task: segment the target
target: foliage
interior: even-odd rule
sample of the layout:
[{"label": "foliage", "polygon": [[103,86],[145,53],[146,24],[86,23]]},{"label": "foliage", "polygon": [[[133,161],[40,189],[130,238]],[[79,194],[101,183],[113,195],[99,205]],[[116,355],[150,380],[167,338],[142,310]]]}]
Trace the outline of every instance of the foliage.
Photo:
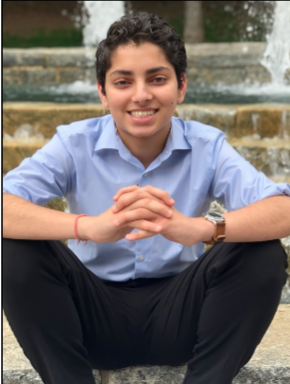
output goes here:
[{"label": "foliage", "polygon": [[44,47],[74,47],[82,45],[82,29],[72,28],[70,29],[60,29],[49,32],[47,31],[41,30],[29,36],[12,35],[6,32],[3,33],[3,48],[21,48]]},{"label": "foliage", "polygon": [[184,22],[184,18],[183,16],[178,18],[173,18],[169,20],[169,24],[173,27],[181,38],[182,40],[183,38]]}]

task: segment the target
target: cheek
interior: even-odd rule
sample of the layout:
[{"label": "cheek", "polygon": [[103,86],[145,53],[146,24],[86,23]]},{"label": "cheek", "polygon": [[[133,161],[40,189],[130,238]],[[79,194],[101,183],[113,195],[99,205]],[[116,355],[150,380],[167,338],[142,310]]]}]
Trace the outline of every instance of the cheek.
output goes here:
[{"label": "cheek", "polygon": [[175,104],[177,100],[178,96],[178,92],[176,88],[172,86],[165,89],[159,91],[161,92],[158,92],[158,96],[161,101],[162,99],[162,102],[164,105],[171,106]]},{"label": "cheek", "polygon": [[109,100],[109,103],[110,109],[115,111],[116,112],[121,109],[123,104],[122,105],[122,101],[117,98],[114,98],[113,96],[113,98]]}]

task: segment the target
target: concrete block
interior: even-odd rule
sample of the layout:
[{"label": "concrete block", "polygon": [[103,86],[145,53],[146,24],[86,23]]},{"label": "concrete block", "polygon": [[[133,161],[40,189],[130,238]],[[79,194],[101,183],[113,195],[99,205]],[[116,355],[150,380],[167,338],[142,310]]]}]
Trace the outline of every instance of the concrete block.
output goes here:
[{"label": "concrete block", "polygon": [[211,77],[211,73],[209,68],[197,68],[193,66],[189,66],[189,67],[186,74],[188,82],[201,83],[202,83],[206,84],[210,82]]},{"label": "concrete block", "polygon": [[208,43],[190,44],[186,44],[186,49],[189,60],[197,56],[209,56],[211,55],[220,56],[224,55],[231,56],[235,55],[240,56],[256,56],[261,57],[266,49],[266,42],[236,42],[234,43]]},{"label": "concrete block", "polygon": [[21,51],[19,54],[19,65],[24,66],[45,66],[45,58],[44,54],[41,53],[28,50],[24,51]]},{"label": "concrete block", "polygon": [[81,67],[85,65],[86,63],[86,59],[84,53],[84,52],[67,53],[64,51],[56,52],[52,51],[51,53],[46,56],[46,63],[47,67]]},{"label": "concrete block", "polygon": [[59,70],[59,76],[58,83],[62,84],[63,83],[72,83],[79,80],[85,80],[85,71],[82,69],[66,69]]},{"label": "concrete block", "polygon": [[259,58],[257,55],[235,54],[230,55],[222,53],[224,54],[218,55],[213,54],[205,55],[195,56],[193,60],[191,59],[189,64],[197,67],[218,68],[233,68],[240,67],[255,66],[260,64]]},{"label": "concrete block", "polygon": [[15,85],[20,85],[21,83],[20,71],[17,69],[8,69],[4,68],[3,71],[3,84],[4,86]]},{"label": "concrete block", "polygon": [[85,71],[85,81],[88,81],[94,84],[96,84],[97,79],[96,78],[96,68],[94,67],[90,68],[86,68]]},{"label": "concrete block", "polygon": [[108,113],[100,104],[68,104],[46,103],[38,103],[37,106],[33,102],[29,103],[4,103],[3,108],[3,131],[13,137],[15,131],[23,124],[28,124],[37,129],[37,132],[42,134],[47,140],[55,134],[57,125],[68,124],[75,121],[89,118],[102,116]]},{"label": "concrete block", "polygon": [[212,68],[211,72],[210,73],[210,82],[213,83],[234,84],[238,84],[244,82],[246,77],[246,72],[245,68]]},{"label": "concrete block", "polygon": [[7,67],[18,66],[19,64],[19,57],[18,52],[12,49],[3,49],[3,64],[2,62],[3,67]]},{"label": "concrete block", "polygon": [[285,105],[258,104],[254,105],[239,106],[237,110],[236,126],[235,131],[237,138],[254,134],[258,134],[262,138],[268,137],[269,138],[277,136],[280,137],[288,132],[290,125],[290,119],[288,119],[288,114],[290,110],[290,106],[285,104]]},{"label": "concrete block", "polygon": [[249,82],[250,83],[256,83],[256,82],[260,83],[264,83],[271,82],[271,76],[269,72],[262,66],[250,66],[245,69],[246,72],[245,77],[245,81]]},{"label": "concrete block", "polygon": [[[180,117],[186,120],[196,120],[206,124],[214,126],[224,131],[229,138],[233,137],[237,138],[257,134],[262,138],[272,138],[276,136],[286,141],[290,139],[290,106],[281,104],[277,104],[233,105],[224,106],[222,105],[190,105],[185,104],[177,106],[177,111]],[[67,104],[45,103],[12,103],[6,102],[3,107],[3,126],[6,133],[12,136],[15,131],[23,124],[29,124],[34,127],[38,127],[38,132],[43,134],[45,138],[50,138],[55,132],[56,126],[87,118],[101,116],[109,112],[99,104]]]},{"label": "concrete block", "polygon": [[[248,43],[218,43],[210,44],[206,43],[200,44],[186,45],[188,60],[188,78],[192,81],[209,83],[224,82],[228,84],[242,83],[246,80],[253,82],[257,81],[263,83],[269,80],[269,75],[265,69],[260,65],[260,60],[266,48],[266,43]],[[25,66],[55,68],[75,67],[80,68],[95,68],[95,49],[86,49],[81,47],[79,48],[45,48],[23,49],[3,49],[3,62],[4,66]],[[285,76],[290,85],[290,72],[288,72]],[[94,74],[89,80],[95,81]]]},{"label": "concrete block", "polygon": [[107,384],[141,384],[146,383],[163,384],[167,383],[174,384],[182,384],[186,371],[186,366],[173,367],[167,366],[137,366],[115,371],[111,371],[107,372]]},{"label": "concrete block", "polygon": [[287,149],[282,147],[277,146],[273,146],[273,143],[270,143],[268,147],[255,146],[255,143],[251,143],[250,147],[245,145],[246,144],[238,145],[232,144],[236,150],[258,170],[262,172],[268,176],[275,176],[279,175],[287,177],[290,177],[290,141]]},{"label": "concrete block", "polygon": [[236,111],[236,107],[232,106],[212,105],[187,105],[178,105],[177,108],[178,115],[185,120],[193,120],[209,125],[216,127],[224,131],[228,137],[234,136],[233,135],[235,127]]},{"label": "concrete block", "polygon": [[54,85],[56,82],[56,74],[54,69],[25,69],[21,70],[21,76],[22,84],[25,85],[34,85],[32,86],[41,85]]},{"label": "concrete block", "polygon": [[40,140],[24,144],[15,142],[8,142],[4,140],[2,151],[2,156],[3,160],[2,167],[2,171],[4,174],[17,167],[26,157],[30,157],[47,142],[45,141],[40,141]]}]

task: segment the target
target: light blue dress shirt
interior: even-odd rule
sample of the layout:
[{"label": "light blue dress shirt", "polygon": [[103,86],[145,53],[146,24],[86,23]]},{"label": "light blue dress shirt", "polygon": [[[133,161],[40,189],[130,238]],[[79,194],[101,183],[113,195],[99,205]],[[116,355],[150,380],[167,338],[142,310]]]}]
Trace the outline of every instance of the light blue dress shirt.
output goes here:
[{"label": "light blue dress shirt", "polygon": [[[179,118],[172,117],[172,129],[164,150],[146,169],[139,160],[130,153],[116,132],[111,114],[104,117],[75,122],[66,126],[59,126],[53,139],[30,158],[25,159],[20,166],[6,175],[3,182],[4,192],[17,195],[39,205],[44,205],[55,197],[66,197],[70,212],[78,214],[99,215],[114,204],[113,197],[120,188],[136,184],[140,186],[152,185],[168,192],[176,202],[175,208],[189,217],[198,217],[208,210],[211,201],[218,199],[230,210],[236,210],[260,199],[279,194],[290,195],[290,185],[285,183],[276,184],[258,171],[235,151],[226,141],[223,132],[215,128],[193,121],[185,121]],[[179,273],[202,255],[205,246],[201,243],[186,246],[167,240],[161,234],[147,239],[131,242],[124,239],[113,243],[99,244],[89,241],[86,246],[74,240],[69,240],[68,246],[87,267],[100,278],[108,280],[121,281],[143,277],[162,277]]]}]

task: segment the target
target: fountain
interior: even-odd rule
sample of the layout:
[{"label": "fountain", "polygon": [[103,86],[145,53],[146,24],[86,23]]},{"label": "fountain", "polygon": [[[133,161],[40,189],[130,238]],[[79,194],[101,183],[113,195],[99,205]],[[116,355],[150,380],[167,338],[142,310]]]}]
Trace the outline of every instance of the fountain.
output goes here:
[{"label": "fountain", "polygon": [[83,33],[83,43],[85,47],[96,47],[100,41],[104,39],[106,36],[107,31],[111,24],[125,14],[124,1],[83,1],[82,15]]},{"label": "fountain", "polygon": [[287,1],[276,1],[273,29],[271,34],[268,38],[268,44],[262,61],[261,62],[267,69],[270,73],[272,78],[272,85],[286,85],[285,75],[287,70],[290,68],[290,3]]},{"label": "fountain", "polygon": [[[290,4],[286,1],[276,1],[272,33],[268,37],[268,43],[266,47],[263,43],[209,44],[202,44],[188,48],[188,91],[186,96],[185,103],[203,104],[207,103],[224,104],[245,104],[273,102],[278,103],[290,103],[290,72],[287,80],[290,64],[289,54],[290,50]],[[83,27],[83,37],[84,51],[79,49],[74,59],[67,64],[68,70],[63,82],[59,74],[59,69],[55,63],[55,84],[48,84],[52,80],[39,81],[39,86],[35,86],[34,79],[27,83],[22,82],[28,77],[26,72],[18,74],[20,78],[16,81],[9,78],[9,85],[3,87],[4,101],[48,101],[80,103],[100,102],[98,96],[95,85],[94,54],[98,42],[103,39],[110,24],[125,13],[124,1],[81,1],[82,9],[81,23]],[[73,67],[76,74],[74,81],[71,75]],[[50,61],[44,68],[54,68]],[[46,51],[43,59],[46,60]],[[271,82],[269,74],[273,77]],[[253,8],[249,6],[249,12]],[[215,49],[209,47],[214,45]],[[71,77],[71,81],[66,80]]]}]

